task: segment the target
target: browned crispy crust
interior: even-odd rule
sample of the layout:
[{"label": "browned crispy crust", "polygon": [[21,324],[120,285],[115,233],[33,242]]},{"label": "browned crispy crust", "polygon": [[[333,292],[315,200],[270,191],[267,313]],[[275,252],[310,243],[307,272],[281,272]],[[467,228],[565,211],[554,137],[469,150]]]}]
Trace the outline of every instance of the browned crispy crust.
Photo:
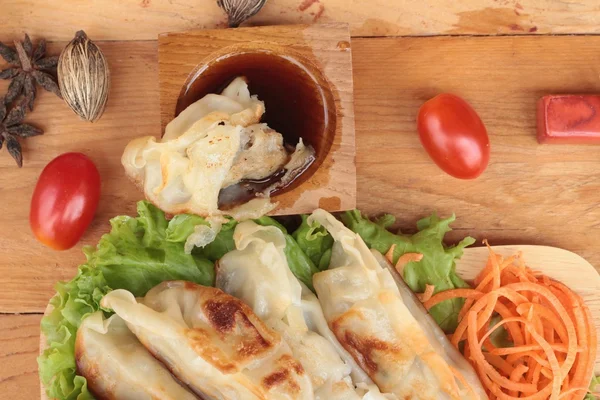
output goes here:
[{"label": "browned crispy crust", "polygon": [[249,307],[236,298],[225,293],[218,289],[206,287],[185,282],[185,290],[191,290],[198,291],[198,301],[201,305],[201,309],[210,327],[196,327],[185,330],[185,334],[189,344],[197,354],[222,372],[228,374],[236,373],[253,359],[269,352],[281,341],[280,337],[264,325],[256,316]]},{"label": "browned crispy crust", "polygon": [[[201,357],[224,373],[229,374],[238,372],[255,359],[265,357],[281,343],[281,337],[275,332],[266,326],[254,313],[251,308],[238,299],[216,288],[203,286],[188,282],[171,282],[171,284],[183,285],[185,289],[195,291],[198,295],[197,300],[201,305],[201,309],[206,320],[212,329],[198,328],[189,329],[186,334],[190,344]],[[299,393],[301,389],[297,381],[297,376],[302,376],[306,373],[300,363],[290,355],[283,355],[274,361],[273,372],[263,378],[257,385],[267,392],[277,387],[288,393]]]},{"label": "browned crispy crust", "polygon": [[282,386],[286,388],[286,392],[291,394],[293,393],[300,394],[301,388],[293,377],[293,373],[302,376],[305,372],[301,364],[291,356],[287,355],[284,355],[276,361],[277,369],[273,372],[263,378],[261,384],[267,391],[278,386]]},{"label": "browned crispy crust", "polygon": [[190,345],[196,353],[223,373],[234,373],[239,371],[254,359],[268,355],[282,340],[278,334],[266,326],[254,313],[251,308],[240,300],[214,287],[208,287],[185,281],[168,281],[162,283],[152,290],[160,291],[168,288],[181,287],[185,290],[194,292],[199,307],[197,312],[202,314],[197,321],[205,321],[206,325],[186,329],[184,333]]},{"label": "browned crispy crust", "polygon": [[[238,299],[214,287],[208,287],[184,281],[165,281],[152,290],[163,290],[169,288],[180,287],[187,291],[193,291],[198,305],[195,312],[200,313],[198,320],[205,321],[205,325],[185,329],[184,333],[190,347],[203,359],[225,374],[241,373],[242,369],[254,360],[266,357],[280,345],[282,340],[278,334],[266,326],[254,313],[251,308]],[[273,361],[272,372],[262,378],[260,382],[255,382],[258,397],[277,388],[288,393],[299,393],[301,388],[297,380],[299,376],[304,376],[305,372],[300,363],[288,353]],[[98,366],[89,362],[85,357],[83,335],[77,335],[75,355],[78,373],[86,377],[90,391],[98,398],[112,399],[111,394],[106,392],[99,383],[100,373]],[[143,345],[156,357],[160,360],[153,348],[143,337],[138,337]],[[168,363],[166,367],[173,372]]]}]

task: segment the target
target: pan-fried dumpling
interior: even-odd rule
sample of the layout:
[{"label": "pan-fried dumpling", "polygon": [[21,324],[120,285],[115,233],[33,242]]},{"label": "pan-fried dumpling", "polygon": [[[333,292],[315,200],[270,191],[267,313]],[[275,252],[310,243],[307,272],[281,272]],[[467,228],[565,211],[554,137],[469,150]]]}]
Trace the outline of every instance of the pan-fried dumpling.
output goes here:
[{"label": "pan-fried dumpling", "polygon": [[126,147],[121,160],[126,173],[143,191],[146,198],[162,210],[171,214],[192,213],[206,217],[224,215],[230,215],[234,217],[259,217],[276,207],[265,197],[251,200],[244,209],[220,210],[218,204],[221,189],[245,179],[263,179],[282,169],[290,157],[283,145],[282,135],[259,122],[265,110],[264,103],[249,93],[245,78],[238,77],[220,94],[209,94],[188,107],[167,125],[163,138],[159,142],[153,135],[132,140]]},{"label": "pan-fried dumpling", "polygon": [[[281,230],[272,226],[261,226],[251,221],[246,221],[237,225],[234,234],[236,249],[228,253],[220,259],[217,266],[216,285],[228,293],[239,298],[252,307],[257,316],[281,335],[290,346],[294,355],[302,365],[311,378],[316,399],[348,399],[359,400],[365,391],[361,389],[361,396],[355,389],[350,374],[359,382],[373,383],[339,344],[327,326],[318,302],[314,294],[294,276],[288,266],[284,250],[286,242]],[[380,392],[372,387],[370,399]]]},{"label": "pan-fried dumpling", "polygon": [[[455,377],[456,367],[449,364],[442,348],[433,345],[417,318],[426,318],[427,314],[413,316],[405,304],[393,278],[388,270],[382,267],[358,234],[351,231],[327,212],[319,209],[309,217],[309,223],[316,221],[325,227],[335,240],[329,269],[313,275],[313,283],[326,318],[330,327],[340,342],[379,387],[382,391],[395,394],[399,398],[424,399],[464,399],[487,398],[477,379],[471,381],[477,386],[463,387]],[[472,369],[461,372],[474,374]]]},{"label": "pan-fried dumpling", "polygon": [[420,316],[417,320],[429,342],[434,348],[436,352],[442,356],[447,363],[461,373],[467,382],[474,390],[480,398],[486,398],[486,395],[477,375],[471,365],[451,343],[442,329],[428,313],[423,305],[404,281],[393,265],[380,253],[372,248],[371,252],[382,267],[388,270],[396,283],[403,301],[410,313],[414,316]]},{"label": "pan-fried dumpling", "polygon": [[276,333],[259,320],[249,307],[237,299],[215,288],[206,287],[183,281],[169,281],[160,284],[149,291],[143,299],[136,300],[130,292],[123,290],[116,290],[109,293],[101,300],[103,306],[114,310],[117,315],[124,319],[131,330],[152,354],[166,365],[173,374],[203,398],[229,400],[263,399],[268,400],[312,399],[312,388],[310,380],[302,366],[293,356],[286,342]]},{"label": "pan-fried dumpling", "polygon": [[88,387],[97,400],[110,399],[151,400],[193,400],[199,398],[181,386],[165,367],[151,355],[128,328],[123,320],[115,314],[106,321],[100,311],[87,317],[82,323],[78,330],[75,346],[75,355],[78,373],[86,378]]},{"label": "pan-fried dumpling", "polygon": [[[362,388],[359,392],[364,394],[370,391],[375,391],[372,380],[362,369],[340,343],[328,326],[319,302],[316,296],[305,285],[301,283],[303,288],[302,293],[302,304],[303,314],[309,330],[316,332],[328,340],[335,349],[337,353],[344,362],[351,367],[351,377],[354,384]],[[363,390],[366,388],[371,388],[368,390]],[[375,399],[380,397],[372,397]]]},{"label": "pan-fried dumpling", "polygon": [[[204,121],[200,120],[183,135],[169,142],[157,142],[154,137],[147,137],[134,140],[127,145],[122,159],[127,175],[142,187],[148,200],[164,211],[175,214],[188,212],[204,216],[218,215],[218,195],[240,149],[241,126],[220,125],[217,121],[207,127],[203,127]],[[196,125],[203,126],[196,131]]]},{"label": "pan-fried dumpling", "polygon": [[[259,122],[265,111],[265,104],[255,96],[251,96],[245,78],[237,77],[219,94],[209,94],[189,106],[167,125],[163,138],[159,142],[153,135],[132,140],[126,147],[121,159],[127,176],[143,191],[146,198],[162,210],[170,214],[191,213],[206,217],[229,215],[236,219],[257,218],[274,209],[277,205],[270,203],[268,196],[274,191],[290,183],[315,160],[314,149],[299,140],[294,151],[285,148],[282,134]],[[262,180],[276,175],[275,183],[264,186],[256,196],[241,206],[220,209],[219,204],[226,205],[237,204],[246,193],[246,189],[235,186],[246,180]]]}]

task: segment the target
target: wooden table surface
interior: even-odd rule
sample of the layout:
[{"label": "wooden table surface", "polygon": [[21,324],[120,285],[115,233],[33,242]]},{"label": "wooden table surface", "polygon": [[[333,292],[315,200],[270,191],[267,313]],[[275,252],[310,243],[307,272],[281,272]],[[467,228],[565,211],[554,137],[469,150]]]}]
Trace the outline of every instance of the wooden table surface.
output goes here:
[{"label": "wooden table surface", "polygon": [[[535,140],[535,102],[541,95],[551,93],[600,93],[600,36],[552,36],[548,34],[594,34],[600,32],[600,2],[593,0],[401,0],[350,1],[346,0],[269,0],[261,13],[249,22],[256,25],[271,24],[348,22],[351,28],[356,122],[358,206],[367,213],[390,212],[399,217],[400,226],[410,229],[418,218],[435,210],[445,215],[455,212],[458,218],[451,240],[467,234],[490,239],[493,244],[526,243],[563,247],[584,256],[600,271],[600,252],[595,250],[600,238],[600,146],[538,146]],[[58,279],[70,279],[83,259],[81,245],[95,243],[108,228],[108,219],[117,214],[133,213],[141,194],[127,183],[119,163],[123,147],[132,137],[159,133],[156,38],[160,32],[225,26],[225,19],[213,0],[116,0],[112,1],[16,0],[3,2],[0,14],[0,41],[13,41],[27,32],[35,39],[43,37],[53,41],[48,52],[56,55],[77,29],[84,29],[105,51],[112,71],[112,91],[105,115],[96,125],[81,123],[55,96],[39,92],[35,112],[27,119],[45,128],[45,135],[24,142],[24,167],[18,170],[4,149],[0,150],[0,380],[0,397],[10,399],[33,399],[39,397],[36,359],[41,315]],[[29,200],[39,172],[52,158],[66,151],[85,151],[97,164],[103,179],[103,193],[97,217],[79,245],[68,252],[52,252],[33,240],[27,221]],[[439,171],[423,151],[415,134],[415,116],[420,104],[440,91],[456,92],[470,101],[479,112],[490,133],[493,157],[485,174],[475,181],[458,181]],[[6,82],[0,82],[0,93],[6,90]]]}]

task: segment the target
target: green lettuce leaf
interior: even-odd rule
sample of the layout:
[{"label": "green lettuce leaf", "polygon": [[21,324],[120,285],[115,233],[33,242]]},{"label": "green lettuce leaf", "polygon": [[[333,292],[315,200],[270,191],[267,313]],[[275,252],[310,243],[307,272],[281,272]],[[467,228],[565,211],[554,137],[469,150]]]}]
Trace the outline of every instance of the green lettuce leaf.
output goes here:
[{"label": "green lettuce leaf", "polygon": [[[455,272],[455,260],[461,257],[465,247],[472,244],[476,241],[470,237],[465,238],[456,246],[448,247],[443,244],[444,235],[451,230],[449,225],[455,220],[455,216],[445,219],[440,219],[436,214],[418,221],[417,226],[420,231],[413,235],[394,234],[385,229],[394,223],[393,217],[387,215],[374,222],[365,217],[357,210],[342,213],[342,219],[346,226],[361,236],[368,246],[375,249],[384,254],[394,245],[393,260],[395,264],[402,254],[414,252],[423,254],[423,259],[419,262],[409,262],[404,269],[404,279],[409,287],[415,292],[424,292],[426,284],[434,285],[436,293],[445,290],[468,286]],[[456,329],[458,314],[464,302],[464,299],[451,299],[434,306],[430,311],[431,315],[445,332],[450,333]]]},{"label": "green lettuce leaf", "polygon": [[202,256],[191,254],[185,254],[184,249],[185,240],[180,235],[181,240],[177,242],[165,240],[170,222],[166,220],[164,213],[159,209],[149,203],[143,201],[138,203],[138,217],[120,216],[111,219],[111,232],[102,236],[96,248],[88,247],[84,249],[89,264],[95,267],[100,268],[109,286],[114,289],[127,289],[136,296],[143,296],[149,289],[166,280],[186,280],[209,286],[214,283],[214,266],[212,262]]},{"label": "green lettuce leaf", "polygon": [[322,271],[328,268],[331,256],[331,251],[334,241],[329,232],[316,221],[310,226],[307,221],[308,217],[307,215],[302,215],[302,224],[291,234],[302,251],[309,257],[318,270]]},{"label": "green lettuce leaf", "polygon": [[285,227],[272,218],[267,216],[262,217],[254,220],[257,224],[264,226],[274,226],[280,229],[284,234],[286,242],[285,252],[287,261],[290,269],[299,280],[300,280],[312,290],[314,291],[312,283],[312,275],[319,271],[311,259],[307,256],[299,245],[287,231]]},{"label": "green lettuce leaf", "polygon": [[[216,236],[215,240],[203,248],[196,247],[191,251],[195,255],[200,256],[214,262],[231,250],[235,249],[235,245],[233,235],[237,222],[231,218],[226,224],[222,225],[220,232]],[[193,233],[196,226],[201,225],[209,226],[209,223],[202,217],[194,215],[185,214],[181,214],[174,217],[169,223],[166,233],[166,240],[172,242],[180,242],[185,243],[186,239]]]},{"label": "green lettuce leaf", "polygon": [[[493,346],[500,348],[514,347],[514,343],[510,339],[507,331],[504,326],[500,326],[491,333],[489,337],[491,342]],[[490,320],[489,326],[488,330],[492,328],[502,320],[501,316],[495,313]]]},{"label": "green lettuce leaf", "polygon": [[68,282],[59,282],[56,286],[57,294],[49,301],[53,309],[41,322],[41,329],[47,339],[47,348],[38,359],[39,372],[49,398],[61,400],[85,400],[93,398],[87,387],[86,378],[76,375],[74,351],[76,332],[81,322],[87,315],[99,310],[102,297],[111,290],[119,288],[127,289],[137,296],[143,296],[151,288],[164,280],[181,279],[212,286],[214,279],[214,264],[202,255],[184,253],[184,244],[194,225],[189,230],[187,221],[197,222],[194,218],[184,216],[167,221],[163,212],[147,202],[138,202],[138,217],[118,216],[111,220],[111,232],[102,236],[97,246],[83,248],[88,261],[79,268],[76,277]]},{"label": "green lettuce leaf", "polygon": [[73,399],[84,400],[93,398],[87,388],[86,379],[76,375],[76,370],[74,350],[76,333],[81,321],[88,315],[100,309],[99,303],[102,297],[111,290],[99,269],[92,268],[85,263],[78,270],[76,277],[69,282],[59,282],[56,286],[57,293],[50,301],[52,312],[41,320],[41,329],[46,337],[48,347],[38,359],[39,373],[49,398],[56,399]]},{"label": "green lettuce leaf", "polygon": [[599,390],[598,386],[600,386],[600,376],[594,376],[590,384],[589,389],[590,393],[586,394],[584,400],[597,400],[597,396],[591,393],[597,393]]},{"label": "green lettuce leaf", "polygon": [[232,219],[222,226],[214,241],[210,243],[203,248],[195,248],[192,252],[193,254],[197,254],[206,258],[214,262],[222,257],[230,251],[235,249],[235,243],[233,237],[234,232],[238,222]]},{"label": "green lettuce leaf", "polygon": [[200,225],[209,225],[207,221],[202,217],[196,215],[184,214],[180,214],[173,217],[169,223],[165,232],[166,241],[179,243],[180,242],[185,242],[186,240],[194,231],[195,226]]}]

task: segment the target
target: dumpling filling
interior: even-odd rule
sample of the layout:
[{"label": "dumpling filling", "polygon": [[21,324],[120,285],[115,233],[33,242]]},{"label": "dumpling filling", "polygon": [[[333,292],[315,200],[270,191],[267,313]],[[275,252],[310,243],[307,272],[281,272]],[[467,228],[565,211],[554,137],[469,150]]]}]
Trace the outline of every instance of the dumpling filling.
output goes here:
[{"label": "dumpling filling", "polygon": [[[250,94],[247,83],[243,77],[238,77],[230,83],[221,94],[209,94],[189,106],[167,125],[163,138],[159,141],[151,136],[135,139],[128,144],[122,157],[122,163],[128,176],[143,190],[146,198],[164,211],[172,214],[191,213],[206,217],[228,215],[238,219],[256,218],[267,213],[277,206],[268,200],[271,193],[288,184],[314,161],[314,150],[300,141],[295,148],[289,150],[284,143],[283,136],[260,121],[265,111],[264,103]],[[253,185],[251,191],[245,182],[262,182],[262,185]],[[241,206],[227,207],[223,203],[231,204],[248,203]],[[219,196],[223,188],[227,196]]]}]

